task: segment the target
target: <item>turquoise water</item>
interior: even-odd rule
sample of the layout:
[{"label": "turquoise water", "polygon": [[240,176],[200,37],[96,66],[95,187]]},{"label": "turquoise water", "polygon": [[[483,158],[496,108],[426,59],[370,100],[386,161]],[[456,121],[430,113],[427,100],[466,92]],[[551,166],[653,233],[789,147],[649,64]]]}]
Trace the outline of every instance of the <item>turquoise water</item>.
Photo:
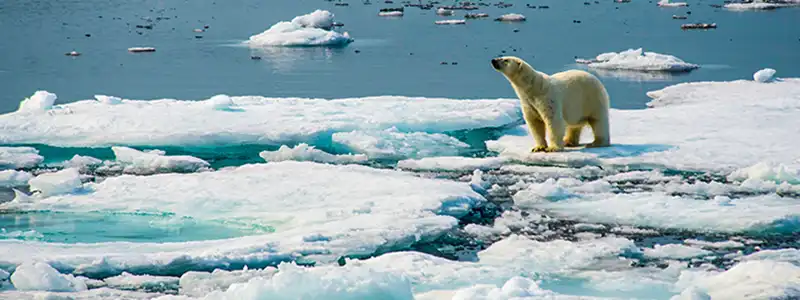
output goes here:
[{"label": "turquoise water", "polygon": [[[0,113],[16,110],[19,101],[41,88],[57,94],[61,103],[90,98],[97,93],[133,99],[177,98],[182,99],[207,99],[215,94],[337,98],[376,95],[395,95],[462,98],[491,98],[515,96],[505,80],[489,67],[489,58],[504,54],[521,56],[542,72],[552,73],[575,67],[574,57],[593,57],[599,53],[641,47],[651,51],[670,54],[703,67],[688,74],[659,76],[657,82],[603,76],[616,108],[644,108],[645,92],[679,82],[713,80],[749,79],[756,70],[771,66],[783,77],[800,77],[800,9],[785,9],[763,12],[731,12],[710,7],[711,2],[692,2],[688,8],[657,8],[654,1],[636,1],[620,5],[607,0],[587,6],[581,1],[540,0],[536,5],[549,5],[551,9],[528,9],[523,1],[505,1],[517,4],[511,8],[481,7],[492,16],[510,12],[526,14],[528,21],[521,24],[503,24],[489,19],[472,21],[462,26],[439,26],[432,24],[441,18],[433,12],[409,8],[403,18],[389,19],[376,16],[379,8],[401,5],[353,1],[345,8],[323,0],[225,1],[169,1],[147,0],[123,1],[4,1],[0,6],[0,42]],[[319,9],[329,9],[356,41],[342,49],[319,48],[252,50],[239,43],[279,22]],[[719,29],[706,31],[683,31],[678,28],[684,22],[717,22]],[[156,53],[130,54],[125,49],[135,46],[156,46]],[[210,28],[198,40],[192,30],[206,25]],[[672,20],[671,15],[689,13],[689,20]],[[151,18],[153,29],[135,28],[147,24],[142,18]],[[63,54],[75,49],[83,55],[69,58]],[[250,55],[261,55],[263,60],[251,60]],[[440,65],[445,60],[459,65]]]}]

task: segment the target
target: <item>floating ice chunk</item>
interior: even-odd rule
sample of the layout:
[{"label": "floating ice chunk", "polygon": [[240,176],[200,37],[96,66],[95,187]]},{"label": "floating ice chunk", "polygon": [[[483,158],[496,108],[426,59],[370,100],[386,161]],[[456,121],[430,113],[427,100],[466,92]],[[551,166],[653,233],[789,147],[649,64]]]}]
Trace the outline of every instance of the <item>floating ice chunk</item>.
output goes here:
[{"label": "floating ice chunk", "polygon": [[41,112],[46,111],[51,109],[53,105],[57,98],[55,94],[44,91],[36,91],[32,96],[21,101],[18,111],[21,112]]},{"label": "floating ice chunk", "polygon": [[108,105],[116,105],[122,103],[122,99],[118,97],[113,96],[99,95],[94,95],[95,99],[99,102]]},{"label": "floating ice chunk", "polygon": [[85,171],[90,168],[98,166],[104,163],[102,160],[89,156],[82,156],[76,154],[69,160],[62,162],[61,165],[66,168],[76,168],[81,171]]},{"label": "floating ice chunk", "polygon": [[567,188],[574,185],[573,180],[563,178],[556,180],[551,178],[543,182],[530,184],[527,189],[520,191],[514,195],[515,204],[525,207],[537,202],[546,201],[557,201],[569,198],[575,196],[573,193],[569,192]]},{"label": "floating ice chunk", "polygon": [[730,249],[743,248],[744,244],[740,242],[734,241],[712,242],[694,239],[686,239],[683,243],[704,248],[719,249]]},{"label": "floating ice chunk", "polygon": [[491,227],[474,224],[469,224],[463,229],[470,234],[482,238],[488,238],[494,236],[509,234],[514,230],[520,230],[526,228],[528,228],[531,223],[541,220],[541,216],[534,214],[529,214],[525,216],[519,211],[514,211],[508,210],[503,212],[501,216],[496,218]]},{"label": "floating ice chunk", "polygon": [[169,290],[177,290],[179,285],[179,277],[140,275],[135,275],[125,272],[121,274],[116,276],[106,278],[103,280],[108,287],[111,288],[123,290],[140,290],[157,292],[161,292]]},{"label": "floating ice chunk", "polygon": [[772,81],[774,76],[776,72],[776,70],[769,68],[765,68],[754,73],[753,77],[756,82],[764,83]]},{"label": "floating ice chunk", "polygon": [[316,11],[306,15],[296,17],[290,22],[281,22],[277,23],[265,31],[259,34],[251,36],[247,43],[252,47],[277,46],[344,46],[354,41],[347,32],[341,33],[333,31],[329,31],[333,24],[333,14],[327,11],[317,10]]},{"label": "floating ice chunk", "polygon": [[685,2],[670,2],[670,0],[661,0],[656,4],[660,7],[682,7],[687,6],[689,5]]},{"label": "floating ice chunk", "polygon": [[673,296],[670,300],[712,300],[710,296],[706,293],[696,288],[691,287],[685,289],[678,295]]},{"label": "floating ice chunk", "polygon": [[42,162],[44,159],[39,153],[37,149],[30,147],[0,147],[0,169],[11,169],[30,168],[35,166]]},{"label": "floating ice chunk", "polygon": [[461,100],[434,98],[414,98],[390,96],[328,100],[324,99],[268,98],[247,96],[249,97],[231,97],[241,111],[234,113],[211,110],[201,101],[156,100],[148,101],[127,100],[116,106],[98,105],[97,101],[81,101],[63,105],[64,109],[52,111],[49,115],[21,115],[13,113],[0,116],[0,144],[44,144],[56,146],[210,146],[236,144],[276,145],[306,143],[317,146],[324,141],[329,141],[333,133],[340,132],[383,130],[395,127],[401,132],[442,133],[461,130],[500,127],[522,120],[518,100]]},{"label": "floating ice chunk", "polygon": [[760,1],[755,1],[747,3],[728,3],[724,5],[724,8],[735,11],[756,10],[769,10],[787,7],[797,5],[799,5],[800,3],[789,3],[788,1],[785,3],[779,3]]},{"label": "floating ice chunk", "polygon": [[33,175],[27,172],[21,171],[9,170],[0,171],[0,188],[16,187],[20,186],[24,186],[28,185],[28,181],[33,178]]},{"label": "floating ice chunk", "polygon": [[778,183],[800,184],[800,170],[789,167],[784,164],[779,164],[767,162],[761,162],[746,168],[742,168],[734,171],[728,176],[728,180],[742,182],[751,179],[755,179],[763,181]]},{"label": "floating ice chunk", "polygon": [[341,132],[333,134],[332,139],[334,143],[343,145],[352,151],[365,154],[374,159],[387,159],[420,158],[434,156],[454,156],[464,149],[468,149],[469,145],[445,134],[418,132],[406,133],[400,131],[395,127],[380,131],[363,131]]},{"label": "floating ice chunk", "polygon": [[658,235],[659,233],[658,231],[649,229],[644,229],[628,226],[619,226],[611,229],[610,231],[616,233],[624,234],[647,235]]},{"label": "floating ice chunk", "polygon": [[295,161],[310,161],[322,163],[342,164],[355,163],[362,163],[368,161],[368,156],[361,154],[357,154],[335,155],[325,152],[307,144],[303,143],[291,148],[283,144],[277,151],[263,151],[258,155],[267,162],[277,162],[294,160]]},{"label": "floating ice chunk", "polygon": [[126,165],[125,170],[126,173],[140,174],[149,174],[161,172],[195,172],[209,167],[209,163],[201,159],[190,156],[166,156],[163,151],[151,151],[145,152],[126,147],[111,147],[114,153],[117,161]]},{"label": "floating ice chunk", "polygon": [[17,290],[26,291],[40,291],[67,292],[82,291],[88,289],[84,281],[71,275],[67,275],[61,274],[47,263],[37,262],[28,262],[19,265],[10,277],[11,282]]},{"label": "floating ice chunk", "polygon": [[466,24],[466,21],[462,19],[454,19],[452,20],[441,20],[435,21],[435,24],[438,25],[461,25]]},{"label": "floating ice chunk", "polygon": [[531,175],[538,178],[550,178],[573,177],[579,178],[588,177],[593,177],[601,175],[604,171],[599,168],[594,166],[586,166],[578,168],[557,167],[533,166],[527,165],[513,164],[511,165],[505,165],[500,168],[500,170],[520,174]]},{"label": "floating ice chunk", "polygon": [[0,228],[0,236],[11,239],[28,240],[40,240],[44,238],[44,235],[34,230],[22,231],[13,231],[9,232],[4,228]]},{"label": "floating ice chunk", "polygon": [[680,180],[680,177],[672,176],[664,176],[661,172],[655,171],[634,171],[630,172],[625,172],[605,177],[602,179],[609,182],[618,183],[630,182],[635,183],[648,183],[669,182],[677,180]]},{"label": "floating ice chunk", "polygon": [[525,16],[521,14],[509,13],[510,14],[505,14],[495,19],[496,21],[511,22],[518,22],[525,21],[526,17]]},{"label": "floating ice chunk", "polygon": [[73,167],[52,173],[47,173],[41,174],[29,180],[30,191],[39,191],[43,197],[47,197],[64,194],[68,194],[76,191],[82,187],[82,184],[80,174],[78,170]]},{"label": "floating ice chunk", "polygon": [[263,269],[250,269],[231,271],[216,269],[212,272],[186,272],[180,278],[180,292],[182,294],[194,297],[201,297],[214,291],[226,291],[230,285],[237,283],[245,283],[254,278],[260,277],[263,278],[269,278],[277,272],[277,268],[271,267]]},{"label": "floating ice chunk", "polygon": [[[118,274],[122,271],[137,270],[152,275],[173,274],[177,271],[195,268],[210,269],[238,264],[265,265],[305,257],[321,265],[334,262],[342,255],[362,256],[398,249],[406,249],[416,243],[432,240],[456,227],[460,218],[486,200],[465,183],[446,180],[420,178],[413,173],[375,169],[357,165],[344,166],[303,162],[280,162],[248,165],[211,172],[180,174],[175,173],[152,176],[121,176],[90,184],[85,193],[43,198],[31,203],[0,203],[2,209],[88,212],[173,214],[177,217],[190,217],[194,219],[251,228],[271,228],[270,232],[258,233],[244,237],[183,243],[131,243],[120,242],[65,244],[0,240],[0,247],[7,255],[0,256],[0,265],[14,265],[29,259],[59,263],[62,268],[75,269],[75,274]],[[325,236],[327,240],[304,240],[310,236]]]},{"label": "floating ice chunk", "polygon": [[573,225],[573,228],[578,231],[598,231],[605,230],[607,226],[600,224],[578,223]]},{"label": "floating ice chunk", "polygon": [[[562,299],[578,299],[578,297],[560,295],[552,291],[542,289],[533,281],[527,278],[521,277],[513,277],[506,282],[501,288],[494,285],[482,284],[477,285],[459,290],[455,292],[452,298],[454,300],[497,300],[508,299],[523,300],[546,299],[551,299],[555,300]],[[591,296],[585,299],[592,299]]]},{"label": "floating ice chunk", "polygon": [[698,288],[706,293],[713,299],[732,299],[736,298],[759,299],[791,299],[800,297],[800,267],[791,263],[766,260],[741,262],[730,269],[719,274],[695,280],[690,288]]},{"label": "floating ice chunk", "polygon": [[496,169],[510,160],[503,158],[495,157],[477,158],[454,156],[450,157],[430,157],[419,159],[409,159],[398,162],[397,167],[404,170],[427,171],[468,171],[477,169],[484,170]]},{"label": "floating ice chunk", "polygon": [[225,111],[230,110],[234,106],[234,102],[229,96],[225,95],[216,95],[207,100],[208,106],[215,110]]},{"label": "floating ice chunk", "polygon": [[[694,64],[688,63],[674,56],[652,52],[644,52],[642,48],[630,49],[617,53],[611,52],[600,54],[592,61],[587,66],[600,69],[625,70],[648,71],[682,72],[689,71],[700,67]],[[588,60],[580,60],[584,63]]]},{"label": "floating ice chunk", "polygon": [[743,257],[737,259],[743,261],[765,260],[787,262],[795,264],[800,264],[800,249],[790,248],[785,249],[767,250],[758,251]]},{"label": "floating ice chunk", "polygon": [[657,245],[652,248],[644,248],[644,256],[650,258],[658,258],[662,259],[666,258],[675,259],[687,259],[711,255],[713,252],[693,247],[677,244]]},{"label": "floating ice chunk", "polygon": [[382,11],[377,15],[385,17],[399,17],[404,15],[404,12],[402,11]]}]

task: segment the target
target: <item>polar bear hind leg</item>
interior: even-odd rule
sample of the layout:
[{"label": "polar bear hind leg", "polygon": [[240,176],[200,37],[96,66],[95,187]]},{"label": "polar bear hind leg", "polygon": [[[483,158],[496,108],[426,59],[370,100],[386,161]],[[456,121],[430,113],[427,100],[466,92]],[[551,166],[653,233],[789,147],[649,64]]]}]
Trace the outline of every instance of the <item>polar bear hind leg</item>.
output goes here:
[{"label": "polar bear hind leg", "polygon": [[569,126],[566,131],[566,135],[564,139],[564,145],[568,147],[572,147],[579,146],[580,142],[580,138],[582,130],[586,124],[583,123],[579,125]]},{"label": "polar bear hind leg", "polygon": [[610,132],[609,121],[607,113],[605,113],[589,119],[589,125],[591,126],[594,136],[594,141],[586,146],[587,148],[604,147],[610,146]]}]

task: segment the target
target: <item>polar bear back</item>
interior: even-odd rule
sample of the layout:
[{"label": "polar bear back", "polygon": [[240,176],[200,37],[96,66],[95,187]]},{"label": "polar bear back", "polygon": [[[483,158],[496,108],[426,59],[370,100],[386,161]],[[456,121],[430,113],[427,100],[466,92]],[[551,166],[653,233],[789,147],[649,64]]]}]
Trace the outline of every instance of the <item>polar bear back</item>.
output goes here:
[{"label": "polar bear back", "polygon": [[549,76],[550,86],[551,91],[550,96],[561,100],[561,106],[565,122],[569,124],[576,124],[585,122],[589,119],[599,119],[605,117],[596,114],[604,114],[608,112],[610,103],[608,93],[600,80],[590,73],[580,70],[570,70],[554,74]]}]

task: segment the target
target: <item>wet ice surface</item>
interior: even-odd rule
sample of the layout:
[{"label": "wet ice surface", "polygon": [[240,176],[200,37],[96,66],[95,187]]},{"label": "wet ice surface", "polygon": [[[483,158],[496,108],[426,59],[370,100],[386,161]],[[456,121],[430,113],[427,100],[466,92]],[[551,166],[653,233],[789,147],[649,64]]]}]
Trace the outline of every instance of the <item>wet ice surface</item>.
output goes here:
[{"label": "wet ice surface", "polygon": [[[581,297],[668,299],[677,295],[689,299],[798,297],[800,281],[800,162],[794,140],[788,139],[799,126],[800,80],[779,78],[773,82],[736,81],[682,84],[651,92],[652,108],[638,111],[612,110],[612,147],[603,149],[573,149],[560,153],[529,153],[534,141],[518,123],[513,100],[462,102],[486,115],[478,119],[441,121],[444,112],[465,100],[412,101],[395,97],[340,101],[344,108],[302,99],[304,109],[330,116],[365,107],[427,110],[411,121],[398,118],[384,124],[354,125],[333,118],[314,123],[330,140],[309,139],[307,132],[285,137],[281,147],[241,148],[252,164],[229,167],[215,166],[203,151],[160,144],[166,150],[119,148],[103,151],[77,148],[57,162],[46,161],[53,148],[12,150],[19,164],[16,171],[3,173],[8,182],[3,189],[0,220],[0,285],[10,297],[25,299],[40,296],[47,291],[77,298],[248,299],[258,295],[279,299],[508,299],[570,299]],[[142,127],[132,137],[137,144],[150,134],[162,143],[182,144],[195,141],[190,134],[173,140],[159,127]],[[63,115],[25,113],[25,117],[41,120],[57,128],[71,123],[52,122]],[[41,143],[63,144],[57,135],[32,135],[27,136]],[[74,143],[101,145],[113,137],[96,135]],[[246,121],[226,134],[246,138]],[[168,100],[174,112],[191,112],[188,105]],[[25,124],[19,115],[0,117],[12,126]],[[100,107],[101,111],[141,109],[149,104],[124,107]],[[453,130],[485,130],[480,136]],[[480,149],[472,139],[485,140],[487,149]],[[197,110],[210,114],[221,112],[204,106]],[[741,113],[760,114],[760,118],[741,118]],[[476,157],[456,156],[466,149]],[[95,103],[76,103],[71,110]],[[184,124],[195,124],[188,115]]]}]

